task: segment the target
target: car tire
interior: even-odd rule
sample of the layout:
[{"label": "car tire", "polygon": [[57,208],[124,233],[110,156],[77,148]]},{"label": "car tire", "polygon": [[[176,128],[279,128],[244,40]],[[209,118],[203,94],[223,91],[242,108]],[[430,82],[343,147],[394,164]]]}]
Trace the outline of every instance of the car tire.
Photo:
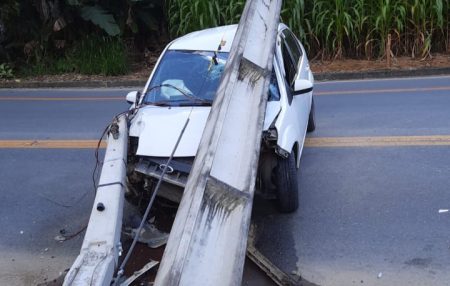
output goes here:
[{"label": "car tire", "polygon": [[314,102],[314,98],[312,98],[310,114],[309,115],[308,123],[307,128],[307,132],[311,132],[315,130],[316,127],[315,122],[315,111]]},{"label": "car tire", "polygon": [[275,183],[277,190],[277,205],[280,212],[285,213],[290,213],[295,211],[298,209],[299,201],[299,194],[297,171],[295,160],[294,152],[291,152],[288,158],[278,158],[278,164],[275,170]]}]

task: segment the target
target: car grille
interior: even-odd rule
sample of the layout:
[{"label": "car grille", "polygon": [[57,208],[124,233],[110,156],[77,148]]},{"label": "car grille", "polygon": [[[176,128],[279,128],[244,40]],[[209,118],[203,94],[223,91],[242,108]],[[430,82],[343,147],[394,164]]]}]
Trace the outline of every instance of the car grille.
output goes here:
[{"label": "car grille", "polygon": [[[166,182],[184,188],[186,184],[195,157],[180,157],[176,158],[173,158],[168,167],[167,166],[167,171],[163,179]],[[165,157],[142,157],[136,165],[135,171],[140,173],[154,178],[159,179],[161,175],[165,165],[169,158]]]}]

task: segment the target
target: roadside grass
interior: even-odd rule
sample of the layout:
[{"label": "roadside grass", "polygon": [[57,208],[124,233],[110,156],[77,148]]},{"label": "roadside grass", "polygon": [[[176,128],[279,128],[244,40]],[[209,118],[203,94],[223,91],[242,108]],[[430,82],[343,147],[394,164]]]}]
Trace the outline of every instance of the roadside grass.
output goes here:
[{"label": "roadside grass", "polygon": [[129,65],[125,47],[121,39],[116,37],[87,36],[75,44],[71,49],[66,51],[63,55],[57,55],[44,57],[39,61],[32,63],[26,64],[19,70],[19,74],[26,77],[30,76],[51,75],[69,73],[77,73],[85,75],[101,75],[110,76],[123,75],[127,73],[129,69]]},{"label": "roadside grass", "polygon": [[[318,0],[314,1],[296,0],[284,0],[281,16],[282,21],[290,26],[305,46],[310,56],[325,59],[341,58],[343,57],[372,59],[385,57],[388,52],[396,56],[406,55],[423,59],[430,58],[432,52],[449,52],[450,9],[449,0]],[[169,29],[173,37],[179,36],[192,31],[232,23],[237,23],[245,3],[241,0],[169,0],[167,5]],[[392,40],[390,51],[386,51],[387,43],[389,36]]]},{"label": "roadside grass", "polygon": [[[396,57],[406,56],[420,60],[431,60],[435,53],[450,53],[450,0],[317,0],[313,1],[297,0],[284,0],[280,19],[289,26],[299,38],[307,50],[310,59],[325,61],[343,59],[380,60],[389,55]],[[82,36],[78,41],[71,38],[63,49],[51,49],[34,41],[27,43],[23,49],[29,51],[27,59],[18,64],[11,63],[12,70],[4,68],[0,73],[2,78],[11,77],[11,74],[22,76],[31,76],[73,73],[88,75],[123,75],[129,73],[131,64],[127,54],[128,44],[123,36],[101,36],[96,32]],[[238,23],[246,0],[166,0],[164,6],[167,25],[172,38],[177,37],[196,30],[223,25]]]},{"label": "roadside grass", "polygon": [[75,71],[84,74],[120,75],[126,73],[128,68],[127,59],[124,45],[119,38],[115,38],[92,36],[88,36],[76,45],[75,45],[73,53],[67,58],[72,62],[76,68]]}]

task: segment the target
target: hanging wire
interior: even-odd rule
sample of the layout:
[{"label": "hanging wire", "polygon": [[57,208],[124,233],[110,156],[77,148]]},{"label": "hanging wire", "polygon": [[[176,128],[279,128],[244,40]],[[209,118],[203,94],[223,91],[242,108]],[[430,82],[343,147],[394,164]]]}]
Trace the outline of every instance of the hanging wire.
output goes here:
[{"label": "hanging wire", "polygon": [[160,176],[157,184],[152,194],[152,196],[148,204],[140,224],[136,232],[131,245],[127,253],[118,270],[114,285],[118,285],[119,281],[121,277],[124,273],[124,269],[133,251],[138,239],[139,235],[140,234],[149,214],[150,210],[151,209],[164,177],[176,151],[185,131],[186,128],[190,120],[191,112],[192,114],[192,109],[182,129],[175,145],[168,160],[167,161],[162,172]]}]

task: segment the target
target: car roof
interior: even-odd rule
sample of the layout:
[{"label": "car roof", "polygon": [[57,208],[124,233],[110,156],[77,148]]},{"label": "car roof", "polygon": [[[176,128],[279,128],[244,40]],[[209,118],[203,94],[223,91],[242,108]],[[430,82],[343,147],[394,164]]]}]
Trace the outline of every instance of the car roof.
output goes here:
[{"label": "car roof", "polygon": [[[234,25],[222,26],[198,31],[190,33],[175,40],[171,43],[168,49],[171,50],[183,50],[206,51],[216,51],[218,47],[222,40],[225,41],[225,45],[221,49],[222,52],[230,52],[233,40],[237,30],[238,25],[236,24]],[[280,24],[279,29],[280,31],[286,27],[284,24]]]},{"label": "car roof", "polygon": [[193,50],[212,51],[216,51],[218,47],[222,40],[224,40],[225,44],[222,48],[222,52],[229,52],[237,29],[237,25],[227,25],[229,26],[224,26],[213,28],[203,30],[190,33],[175,40],[172,43],[169,47],[169,50]]}]

